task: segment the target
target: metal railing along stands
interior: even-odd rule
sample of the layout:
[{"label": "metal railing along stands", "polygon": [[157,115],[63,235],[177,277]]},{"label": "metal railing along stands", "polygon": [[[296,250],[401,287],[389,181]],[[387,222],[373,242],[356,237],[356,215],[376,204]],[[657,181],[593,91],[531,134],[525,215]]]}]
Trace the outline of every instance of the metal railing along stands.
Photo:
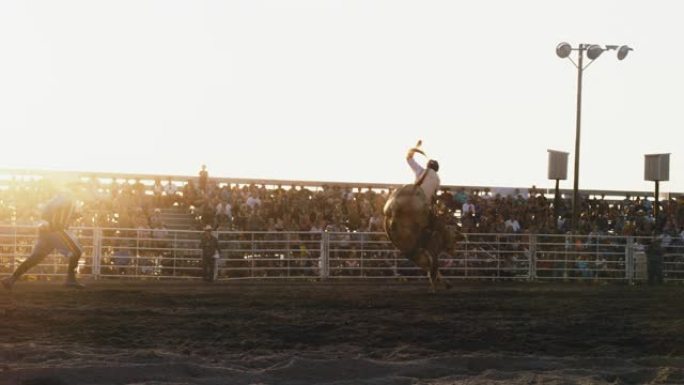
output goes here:
[{"label": "metal railing along stands", "polygon": [[[469,234],[461,234],[453,250],[440,256],[440,268],[444,277],[453,279],[520,280],[558,280],[639,281],[647,278],[645,246],[650,240],[646,238],[590,235],[582,236],[515,234]],[[243,279],[339,279],[359,279],[424,278],[425,274],[411,262],[403,259],[382,233],[346,232],[265,232],[220,231],[213,233],[218,237],[221,250],[220,257],[216,262],[218,280]],[[74,232],[83,246],[84,252],[79,265],[79,275],[94,278],[110,278],[199,279],[201,275],[200,231],[106,228],[74,228]],[[37,234],[37,228],[25,226],[0,226],[0,275],[10,274],[30,253]],[[665,281],[684,281],[684,240],[668,238],[663,244]],[[29,272],[29,276],[41,279],[64,275],[67,259],[55,252]]]}]

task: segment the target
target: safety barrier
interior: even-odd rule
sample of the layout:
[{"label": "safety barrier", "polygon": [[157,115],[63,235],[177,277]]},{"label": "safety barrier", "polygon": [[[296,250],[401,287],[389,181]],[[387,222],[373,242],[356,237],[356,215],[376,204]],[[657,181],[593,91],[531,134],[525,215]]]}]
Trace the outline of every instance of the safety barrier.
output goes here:
[{"label": "safety barrier", "polygon": [[[36,227],[22,226],[0,226],[0,274],[9,274],[24,260],[30,255],[39,231]],[[95,236],[96,229],[88,228],[74,230],[83,249],[83,255],[79,262],[79,273],[86,275],[94,275],[98,252]],[[30,275],[39,279],[65,274],[67,267],[67,260],[58,254],[52,254],[40,264],[31,269]]]},{"label": "safety barrier", "polygon": [[[506,280],[563,280],[638,281],[647,279],[648,267],[646,248],[650,238],[588,235],[584,236],[516,234],[459,234],[453,248],[440,256],[440,269],[445,277],[455,279]],[[221,251],[218,259],[214,260],[217,279],[351,279],[424,278],[425,274],[411,262],[402,258],[383,233],[333,232],[221,232],[213,232],[218,237]],[[200,246],[201,232],[158,229],[74,228],[73,232],[82,244],[84,252],[79,264],[79,275],[93,278],[176,279],[197,279],[201,277],[202,261]],[[0,226],[0,275],[10,274],[29,255],[38,234],[36,227]],[[684,281],[684,240],[667,238],[663,239],[663,274],[666,281]],[[37,280],[65,274],[67,259],[54,252],[28,273]]]}]

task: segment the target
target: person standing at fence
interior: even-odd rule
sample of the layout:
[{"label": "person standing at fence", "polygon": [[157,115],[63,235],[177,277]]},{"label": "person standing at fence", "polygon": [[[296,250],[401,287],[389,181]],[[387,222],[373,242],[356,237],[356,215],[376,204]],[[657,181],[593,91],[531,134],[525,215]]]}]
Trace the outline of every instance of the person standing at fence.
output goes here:
[{"label": "person standing at fence", "polygon": [[48,203],[43,210],[41,215],[42,221],[38,229],[38,237],[31,254],[14,272],[11,276],[0,281],[7,290],[11,290],[16,281],[31,268],[38,264],[55,249],[69,258],[65,286],[73,288],[84,288],[76,279],[76,271],[80,257],[82,253],[82,248],[75,236],[67,232],[67,228],[76,216],[77,205],[73,198],[67,194],[59,194]]},{"label": "person standing at fence", "polygon": [[662,246],[662,238],[653,236],[650,243],[646,249],[647,262],[648,284],[651,285],[660,285],[664,283],[663,264],[664,250]]},{"label": "person standing at fence", "polygon": [[218,239],[212,234],[212,225],[206,225],[200,242],[200,247],[202,251],[202,265],[203,279],[208,282],[213,282],[216,277],[216,269],[220,252]]}]

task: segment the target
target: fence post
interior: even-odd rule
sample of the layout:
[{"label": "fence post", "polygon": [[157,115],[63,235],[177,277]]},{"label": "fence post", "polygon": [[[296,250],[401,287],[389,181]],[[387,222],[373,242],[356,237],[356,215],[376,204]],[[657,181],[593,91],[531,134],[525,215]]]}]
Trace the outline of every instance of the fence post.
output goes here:
[{"label": "fence post", "polygon": [[[218,258],[213,258],[212,262],[213,262],[212,278],[214,282],[215,281],[218,280],[219,275],[219,271],[220,261],[222,257],[220,252],[218,252]],[[216,233],[217,244],[220,250],[220,242],[221,234],[219,230],[217,230]]]},{"label": "fence post", "polygon": [[626,242],[625,251],[625,278],[629,284],[634,284],[634,274],[635,276],[634,267],[634,237],[628,237]]},{"label": "fence post", "polygon": [[329,233],[322,231],[321,234],[320,257],[319,258],[319,267],[320,275],[321,279],[327,279],[329,276],[329,243]]},{"label": "fence post", "polygon": [[291,247],[291,233],[287,231],[286,236],[286,240],[287,250],[286,259],[287,277],[291,277],[291,266],[290,264],[293,257],[293,255]]},{"label": "fence post", "polygon": [[536,263],[537,259],[536,255],[537,243],[537,234],[531,234],[529,238],[529,253],[528,280],[534,281],[537,277],[536,270]]},{"label": "fence post", "polygon": [[[364,238],[366,237],[366,233],[361,233],[359,234],[360,242],[360,248],[359,252],[360,260],[360,275],[361,277],[365,276],[364,271],[364,263],[365,245]],[[352,244],[355,245],[354,241],[352,241]]]},{"label": "fence post", "polygon": [[102,230],[98,227],[93,229],[93,257],[92,275],[95,280],[100,279],[101,270],[102,248]]},{"label": "fence post", "polygon": [[497,276],[496,274],[497,279],[500,279],[501,275],[501,254],[500,235],[496,233],[496,242],[497,248],[496,252],[497,264]]},{"label": "fence post", "polygon": [[255,234],[256,233],[252,232],[250,233],[251,239],[251,247],[250,272],[250,278],[255,278],[254,271],[255,267],[255,263],[256,253],[257,249],[255,243]]},{"label": "fence post", "polygon": [[468,244],[469,246],[468,238],[466,237],[464,253],[464,274],[467,279],[468,276]]},{"label": "fence post", "polygon": [[140,269],[140,230],[136,230],[136,245],[135,266],[135,276],[139,278],[141,276]]},{"label": "fence post", "polygon": [[11,273],[12,271],[13,273],[16,268],[16,257],[18,253],[17,229],[16,225],[15,224],[13,228],[14,230],[14,252],[12,253],[11,260]]},{"label": "fence post", "polygon": [[176,277],[176,271],[177,251],[176,253],[177,247],[177,238],[178,232],[174,230],[173,250],[173,254],[172,259],[173,257],[172,270],[172,276]]}]

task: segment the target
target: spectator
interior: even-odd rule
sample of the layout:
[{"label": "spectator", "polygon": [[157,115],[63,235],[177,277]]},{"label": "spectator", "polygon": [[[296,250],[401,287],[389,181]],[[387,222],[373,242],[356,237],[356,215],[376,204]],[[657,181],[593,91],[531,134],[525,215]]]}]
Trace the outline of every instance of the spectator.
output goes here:
[{"label": "spectator", "polygon": [[475,215],[475,205],[471,202],[473,202],[473,198],[467,198],[465,202],[463,203],[462,208],[462,214],[463,216],[468,215]]},{"label": "spectator", "polygon": [[259,195],[254,192],[250,193],[246,201],[247,206],[249,206],[253,211],[257,206],[261,205],[261,201],[258,196]]},{"label": "spectator", "polygon": [[512,216],[512,217],[505,221],[504,226],[505,224],[505,232],[516,233],[522,232],[521,231],[521,226],[519,222],[516,218],[516,216]]},{"label": "spectator", "polygon": [[662,285],[664,280],[663,267],[663,259],[664,251],[662,245],[662,238],[656,237],[652,237],[652,239],[646,250],[647,262],[648,284],[651,285]]},{"label": "spectator", "polygon": [[189,180],[183,188],[183,196],[184,204],[188,207],[194,206],[197,203],[198,197],[197,191],[194,184],[192,180]]},{"label": "spectator", "polygon": [[[156,208],[155,208],[152,215],[150,216],[149,223],[149,227],[153,227],[152,228],[156,227],[162,223],[161,210],[162,209]],[[142,214],[142,210],[141,210],[137,213]]]},{"label": "spectator", "polygon": [[206,169],[206,165],[202,165],[199,174],[199,190],[202,192],[206,192],[208,180],[208,172]]},{"label": "spectator", "polygon": [[216,206],[215,226],[218,228],[221,227],[221,228],[232,229],[232,207],[230,203],[226,201],[220,201]]},{"label": "spectator", "polygon": [[171,179],[170,178],[164,188],[164,192],[166,196],[167,203],[169,206],[173,206],[177,201],[177,194],[178,190],[176,185],[173,183]]},{"label": "spectator", "polygon": [[209,225],[205,225],[200,244],[200,248],[202,252],[202,278],[208,282],[212,282],[216,279],[217,271],[216,267],[220,256],[220,250],[218,240],[212,233],[212,227]]},{"label": "spectator", "polygon": [[[219,186],[207,180],[203,193],[196,188],[197,182],[190,180],[179,190],[181,184],[170,179],[163,185],[162,202],[159,202],[161,178],[154,178],[150,181],[139,178],[106,182],[100,177],[91,177],[70,184],[67,189],[83,206],[82,217],[74,222],[73,226],[97,226],[103,228],[117,228],[140,229],[142,233],[150,232],[161,219],[159,209],[179,204],[189,212],[194,210],[202,223],[236,230],[265,229],[270,220],[278,231],[308,230],[319,225],[321,218],[335,219],[338,223],[325,224],[349,228],[350,231],[364,231],[371,228],[382,231],[382,209],[389,192],[385,189],[358,186],[354,188],[334,186],[273,186],[225,184]],[[543,191],[537,188],[512,190],[497,189],[492,193],[483,188],[481,196],[477,191],[458,187],[451,198],[446,188],[439,191],[437,198],[437,212],[447,224],[461,225],[461,232],[500,233],[507,230],[512,232],[551,233],[565,233],[570,231],[571,198],[561,201],[559,215],[554,215],[554,201],[546,199]],[[661,201],[658,221],[653,215],[654,201],[638,193],[624,198],[608,199],[603,196],[580,197],[580,233],[587,234],[595,228],[597,234],[632,235],[650,236],[651,232],[672,233],[684,228],[684,197]],[[56,191],[51,182],[46,178],[41,180],[6,180],[0,191],[0,222],[7,224],[33,224],[40,216],[39,204],[49,199]],[[223,214],[218,206],[223,203]]]},{"label": "spectator", "polygon": [[164,191],[164,187],[163,187],[159,178],[155,178],[155,183],[153,187],[153,194],[155,202],[155,206],[160,207],[163,205],[162,196]]},{"label": "spectator", "polygon": [[211,202],[207,201],[202,204],[201,213],[201,222],[202,226],[206,227],[207,225],[212,226],[215,222],[215,217],[214,217],[216,212],[215,207],[212,206]]}]

